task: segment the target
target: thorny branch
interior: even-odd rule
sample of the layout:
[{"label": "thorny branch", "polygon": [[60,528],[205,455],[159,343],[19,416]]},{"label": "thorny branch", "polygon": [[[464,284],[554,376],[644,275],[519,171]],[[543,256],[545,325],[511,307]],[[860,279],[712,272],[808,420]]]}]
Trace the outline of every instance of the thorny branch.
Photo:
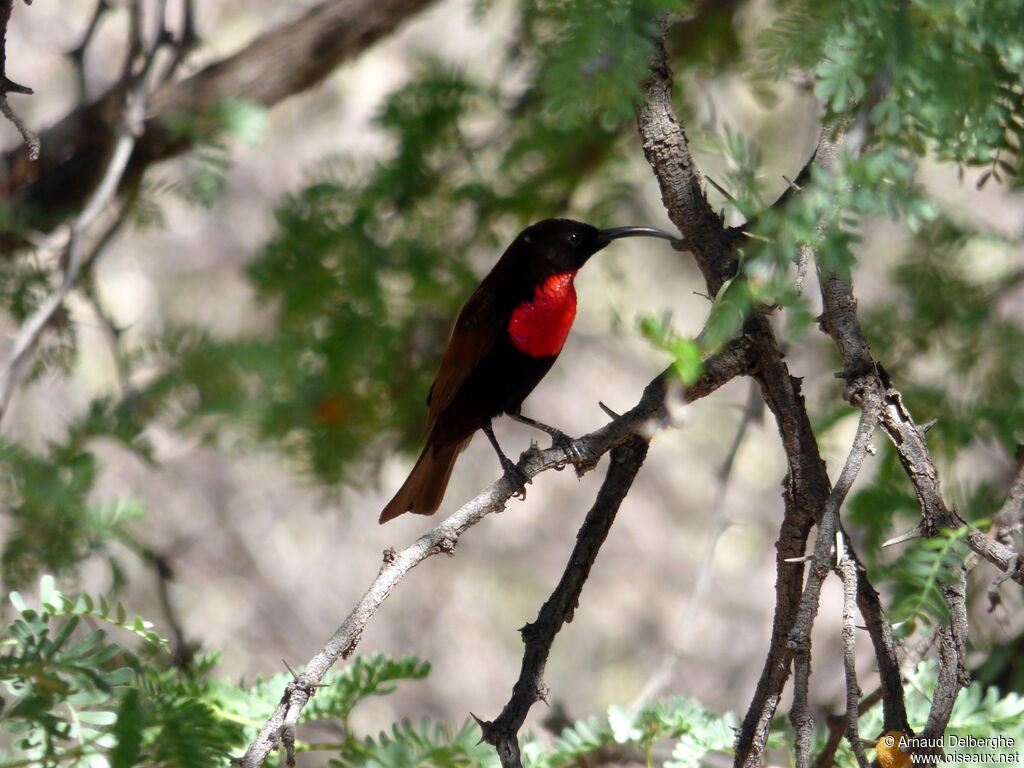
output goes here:
[{"label": "thorny branch", "polygon": [[543,680],[543,674],[554,639],[565,623],[571,622],[589,572],[624,500],[647,454],[649,437],[637,434],[611,450],[608,472],[594,503],[577,535],[577,542],[567,562],[563,575],[549,598],[540,609],[537,619],[520,630],[526,647],[519,677],[513,688],[512,696],[496,720],[485,722],[478,719],[486,742],[495,746],[503,768],[522,768],[517,734],[533,704],[540,700],[546,701],[547,687]]},{"label": "thorny branch", "polygon": [[[822,318],[823,329],[833,337],[844,366],[844,378],[873,380],[871,385],[880,387],[883,394],[879,418],[883,429],[896,447],[898,457],[915,489],[923,517],[914,535],[936,536],[944,529],[954,530],[967,525],[958,515],[947,508],[941,494],[938,476],[925,442],[926,429],[918,427],[882,368],[874,363],[856,313],[856,301],[849,281],[834,273],[819,275],[824,310]],[[939,671],[928,721],[922,735],[926,738],[938,738],[944,732],[959,691],[970,682],[964,664],[965,647],[968,628],[966,609],[966,567],[956,567],[955,579],[942,583],[940,590],[950,612],[950,624],[937,629],[939,644]],[[975,529],[969,529],[966,539],[973,550],[1019,579],[1021,575],[1015,555],[1008,547],[985,536]],[[828,171],[836,161],[833,150],[824,152],[817,162]],[[818,148],[827,147],[831,138],[824,133]]]},{"label": "thorny branch", "polygon": [[[846,687],[846,724],[845,735],[861,768],[867,768],[868,763],[859,734],[858,723],[862,693],[856,674],[855,642],[856,638],[855,611],[858,587],[855,561],[849,556],[843,535],[839,531],[836,538],[836,551],[837,563],[835,569],[841,579],[843,590],[842,628],[843,662]],[[877,421],[877,410],[873,419]]]},{"label": "thorny branch", "polygon": [[[736,739],[736,766],[759,766],[770,726],[790,671],[787,647],[803,588],[803,556],[810,529],[824,508],[831,490],[801,393],[799,380],[790,375],[769,322],[761,312],[754,312],[743,329],[759,348],[761,365],[753,374],[777,423],[789,466],[784,493],[785,511],[777,544],[776,606],[770,643],[762,675]],[[691,248],[712,296],[736,273],[738,262],[737,246],[743,241],[742,232],[726,228],[717,213],[710,207],[703,192],[700,173],[693,160],[683,126],[677,121],[672,106],[672,80],[663,46],[658,45],[645,86],[645,101],[637,108],[637,123],[644,151],[658,179],[666,209]],[[882,669],[897,668],[890,630],[884,621],[880,603],[862,568],[858,568],[858,595]],[[898,708],[887,706],[887,718],[905,721],[900,698]]]},{"label": "thorny branch", "polygon": [[[377,577],[352,611],[327,642],[312,658],[296,681],[288,686],[280,702],[246,752],[236,763],[243,768],[257,768],[285,734],[292,732],[303,709],[330,668],[340,659],[348,658],[358,645],[363,629],[386,598],[411,569],[432,555],[453,553],[461,535],[489,514],[502,510],[515,491],[514,485],[504,476],[408,547],[398,552],[388,549]],[[669,400],[673,396],[672,373],[665,372],[648,384],[638,404],[632,409],[603,427],[572,442],[572,449],[578,456],[583,467],[592,468],[602,455],[640,435],[648,441],[653,433],[669,423]],[[740,338],[706,361],[703,374],[695,384],[677,392],[682,401],[689,402],[706,396],[733,378],[749,371],[756,365],[756,350],[747,338]],[[528,479],[542,472],[564,465],[566,454],[560,447],[543,450],[532,449],[524,453],[516,466]]]},{"label": "thorny branch", "polygon": [[9,21],[13,10],[14,0],[0,0],[0,111],[19,131],[27,149],[27,157],[30,162],[34,162],[39,157],[40,147],[40,140],[37,134],[30,130],[24,122],[14,111],[7,99],[9,93],[17,93],[29,95],[34,94],[32,89],[18,84],[10,80],[6,74],[6,41]]},{"label": "thorny branch", "polygon": [[796,766],[803,768],[810,764],[811,731],[813,723],[808,704],[808,696],[811,665],[811,631],[818,611],[821,591],[827,573],[843,561],[851,561],[844,545],[841,551],[835,544],[840,531],[839,510],[868,454],[870,438],[876,426],[880,407],[880,393],[870,389],[863,392],[864,405],[853,445],[840,475],[830,494],[819,522],[814,551],[794,627],[790,634],[789,647],[794,668],[794,698],[790,717],[796,732],[795,749]]},{"label": "thorny branch", "polygon": [[[823,509],[831,493],[800,392],[799,381],[791,377],[781,357],[772,329],[762,313],[755,311],[743,330],[760,346],[762,366],[754,375],[777,421],[790,469],[785,485],[786,508],[777,545],[776,609],[772,636],[762,676],[736,741],[736,766],[759,765],[771,720],[789,674],[786,641],[794,624],[802,587],[802,555],[809,529]],[[712,294],[736,274],[736,248],[743,238],[742,231],[726,228],[705,199],[698,170],[689,151],[686,134],[673,113],[671,102],[671,75],[663,49],[657,49],[645,87],[646,100],[636,112],[645,153],[659,180],[666,209],[688,242]],[[857,601],[873,644],[881,678],[886,730],[908,731],[899,666],[891,630],[878,596],[848,543],[849,556],[856,565]],[[889,418],[889,390],[873,379],[874,368],[858,326],[858,335],[848,336],[846,350],[857,365],[845,360],[846,396],[854,405],[863,405],[865,390],[882,394],[881,420]],[[831,136],[839,126],[825,126],[813,157],[797,179],[802,182],[809,178],[812,163],[828,163],[836,156]],[[1013,552],[999,552],[990,543],[988,555],[1007,557]],[[795,183],[777,204],[782,205],[798,188]]]}]

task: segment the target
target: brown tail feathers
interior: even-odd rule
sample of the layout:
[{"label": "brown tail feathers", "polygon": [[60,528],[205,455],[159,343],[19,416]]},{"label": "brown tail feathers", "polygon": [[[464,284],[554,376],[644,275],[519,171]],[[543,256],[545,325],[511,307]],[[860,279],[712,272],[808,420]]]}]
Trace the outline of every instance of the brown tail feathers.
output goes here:
[{"label": "brown tail feathers", "polygon": [[470,440],[447,446],[434,446],[429,439],[406,481],[380,514],[379,523],[384,523],[407,512],[425,515],[433,515],[440,506],[456,460],[459,454]]}]

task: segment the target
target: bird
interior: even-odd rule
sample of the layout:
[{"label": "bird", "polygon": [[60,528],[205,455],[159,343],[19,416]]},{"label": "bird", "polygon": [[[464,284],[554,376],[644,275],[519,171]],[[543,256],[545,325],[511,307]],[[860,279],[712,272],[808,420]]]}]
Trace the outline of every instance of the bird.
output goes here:
[{"label": "bird", "polygon": [[565,343],[576,313],[575,276],[590,258],[618,238],[645,236],[677,241],[676,236],[652,227],[634,226],[600,229],[576,220],[546,219],[525,228],[508,247],[460,310],[427,399],[427,436],[425,444],[407,479],[380,514],[382,524],[407,512],[430,516],[439,509],[457,457],[479,429],[483,431],[493,446],[504,471],[525,497],[524,478],[500,447],[491,428],[492,419],[504,414],[550,434],[555,444],[568,445],[569,440],[561,431],[521,415],[521,404],[551,368]]}]

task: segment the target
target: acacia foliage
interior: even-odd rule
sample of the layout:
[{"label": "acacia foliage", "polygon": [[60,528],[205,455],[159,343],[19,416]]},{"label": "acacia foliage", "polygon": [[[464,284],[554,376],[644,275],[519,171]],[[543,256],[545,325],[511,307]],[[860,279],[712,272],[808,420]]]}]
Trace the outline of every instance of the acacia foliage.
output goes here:
[{"label": "acacia foliage", "polygon": [[[743,125],[694,136],[726,159],[727,214],[750,224],[741,271],[713,300],[708,326],[698,340],[685,337],[659,311],[639,324],[685,379],[699,375],[700,357],[732,338],[753,302],[778,305],[790,344],[808,339],[814,303],[793,289],[793,257],[802,243],[816,246],[820,269],[871,274],[886,289],[863,314],[868,339],[922,419],[938,419],[928,442],[947,469],[975,450],[993,451],[1007,462],[1024,436],[1024,373],[1022,321],[1013,307],[1021,286],[1020,234],[994,230],[944,205],[920,172],[952,165],[969,185],[1020,188],[1024,126],[1024,18],[1014,0],[892,2],[873,0],[779,2],[759,13],[730,13],[699,3],[525,0],[517,5],[515,34],[491,76],[429,57],[385,101],[375,121],[390,148],[378,158],[333,157],[312,168],[310,182],[280,201],[273,235],[249,265],[248,278],[260,302],[275,310],[271,331],[250,338],[214,339],[200,326],[163,327],[124,349],[128,364],[157,374],[137,379],[123,397],[97,397],[60,438],[39,450],[4,439],[0,449],[4,518],[3,579],[11,587],[33,585],[44,572],[71,581],[91,558],[108,558],[114,592],[121,586],[118,558],[146,552],[139,525],[146,513],[130,501],[99,508],[89,498],[100,470],[94,444],[111,438],[149,462],[146,428],[155,423],[210,437],[242,433],[290,458],[296,469],[328,488],[353,481],[380,452],[414,445],[421,429],[422,398],[451,317],[486,261],[524,224],[553,214],[616,223],[645,214],[630,170],[639,158],[631,121],[661,12],[683,13],[669,34],[682,114],[692,116],[694,78],[734,78],[772,100],[795,72],[809,75],[826,120],[847,121],[859,130],[860,145],[829,174],[814,173],[786,207],[765,212],[778,186],[763,175],[761,136]],[[37,609],[16,598],[7,631],[5,719],[35,764],[210,765],[240,746],[285,679],[243,685],[213,680],[211,658],[183,671],[171,667],[157,638],[134,650],[81,628],[80,615],[138,634],[114,603],[66,603],[46,580]],[[890,446],[882,443],[879,470],[851,498],[849,519],[905,633],[927,633],[947,619],[939,592],[945,567],[965,556],[957,536],[910,544],[895,561],[876,562],[877,543],[916,519],[917,502]],[[622,710],[574,725],[550,751],[530,745],[526,754],[539,765],[558,765],[614,743],[627,743],[650,755],[660,739],[675,739],[670,762],[691,765],[692,743],[728,751],[727,719],[674,699],[629,716]],[[159,226],[161,202],[170,193],[204,205],[216,199],[231,137],[253,139],[260,114],[250,105],[226,102],[201,121],[180,119],[171,130],[204,132],[190,177],[170,183],[147,180],[132,195],[133,224]],[[403,723],[376,737],[351,737],[331,748],[340,764],[408,765],[414,757],[443,765],[492,760],[465,728]],[[421,663],[373,659],[341,672],[331,693],[318,695],[306,716],[346,721],[356,703],[394,681],[426,674]],[[56,269],[20,252],[3,255],[0,301],[11,318],[21,322],[41,301]],[[970,477],[955,490],[961,515],[982,528],[1001,503],[1005,487]],[[49,331],[37,362],[37,374],[70,371],[79,348],[75,325],[65,319]],[[960,697],[974,722],[1011,722],[1020,701],[977,686]],[[894,264],[881,263],[863,248],[863,234],[884,217],[904,227],[907,246]],[[1012,687],[1022,683],[1011,652],[984,674]],[[837,404],[814,413],[822,435],[848,411]],[[972,641],[984,651],[995,642],[979,630]]]}]

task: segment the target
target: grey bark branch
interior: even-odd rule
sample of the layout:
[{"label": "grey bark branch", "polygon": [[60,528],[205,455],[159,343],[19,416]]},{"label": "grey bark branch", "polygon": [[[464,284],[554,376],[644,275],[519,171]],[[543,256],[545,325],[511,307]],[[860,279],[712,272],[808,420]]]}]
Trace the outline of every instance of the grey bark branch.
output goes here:
[{"label": "grey bark branch", "polygon": [[[900,393],[881,370],[880,380],[884,388],[880,423],[895,447],[902,466],[913,484],[922,513],[922,520],[914,535],[928,537],[938,535],[942,529],[956,530],[967,525],[956,512],[948,508],[943,499],[938,474],[925,441],[926,429],[916,424]],[[845,376],[850,377],[872,370],[875,366],[856,314],[857,303],[849,283],[832,274],[822,279],[823,327],[834,339],[844,365]],[[972,526],[966,534],[965,541],[971,549],[1019,584],[1024,585],[1024,572],[1020,567],[1020,554]]]},{"label": "grey bark branch", "polygon": [[864,404],[854,441],[843,468],[827,500],[818,525],[813,556],[794,625],[789,638],[788,649],[792,657],[794,669],[794,699],[791,712],[791,720],[796,731],[795,754],[797,768],[805,768],[810,765],[811,732],[813,723],[808,704],[808,688],[811,665],[811,631],[818,612],[821,588],[828,573],[836,566],[837,558],[849,559],[845,545],[842,552],[836,550],[836,537],[840,527],[839,510],[866,458],[870,439],[877,423],[880,406],[880,393],[877,388],[863,392]]},{"label": "grey bark branch", "polygon": [[[943,529],[955,530],[967,524],[946,506],[941,493],[938,476],[925,442],[925,430],[915,424],[899,393],[891,384],[883,369],[874,362],[857,316],[857,304],[850,283],[835,273],[819,275],[824,311],[822,317],[823,328],[834,340],[844,366],[844,379],[863,382],[853,391],[856,397],[867,383],[882,390],[882,403],[879,418],[882,427],[896,448],[900,462],[915,488],[922,514],[919,530],[925,536],[939,535]],[[955,578],[939,587],[950,612],[950,624],[937,630],[939,642],[939,672],[928,721],[921,736],[938,739],[943,734],[959,691],[969,683],[964,661],[968,625],[966,607],[966,567],[954,568]],[[967,541],[978,554],[991,557],[997,543],[972,528],[967,534]],[[835,162],[833,153],[822,159],[821,164],[827,169]]]},{"label": "grey bark branch", "polygon": [[633,482],[647,454],[648,438],[635,435],[611,451],[609,469],[601,488],[577,535],[577,541],[558,584],[539,612],[537,619],[520,630],[525,646],[520,675],[507,704],[495,720],[485,722],[478,719],[486,742],[495,746],[502,768],[522,768],[518,734],[533,704],[546,698],[548,690],[543,678],[545,666],[556,635],[565,623],[571,622],[583,588],[598,553]]},{"label": "grey bark branch", "polygon": [[[461,535],[488,514],[501,510],[517,489],[505,478],[501,478],[411,545],[401,551],[387,550],[379,574],[352,611],[327,642],[313,657],[296,680],[287,686],[280,702],[238,763],[243,768],[257,768],[277,745],[282,735],[295,726],[302,710],[326,674],[337,661],[351,656],[359,642],[364,628],[380,606],[407,573],[422,561],[439,553],[453,553]],[[647,439],[656,431],[668,423],[667,389],[674,376],[667,371],[649,383],[636,407],[599,429],[572,442],[584,466],[594,466],[602,455],[640,435]],[[707,360],[701,378],[680,393],[683,400],[689,402],[706,396],[736,376],[746,374],[757,364],[756,349],[749,339],[741,337]],[[542,450],[531,449],[524,454],[516,466],[528,478],[564,464],[566,454],[560,447]]]},{"label": "grey bark branch", "polygon": [[[1006,499],[994,518],[994,525],[997,530],[996,537],[1001,543],[1008,545],[1012,540],[1011,535],[1014,530],[1020,530],[1022,523],[1022,509],[1024,509],[1024,456],[1018,458],[1018,470]],[[1018,445],[1018,453],[1022,453],[1022,447]]]},{"label": "grey bark branch", "polygon": [[[862,693],[857,679],[855,650],[856,642],[855,609],[858,589],[856,564],[847,551],[844,537],[840,533],[836,538],[837,560],[836,571],[840,577],[843,589],[843,605],[841,634],[843,647],[843,661],[846,686],[845,736],[861,768],[868,768],[868,762],[860,739],[858,723]],[[877,409],[873,421],[877,423]]]}]

